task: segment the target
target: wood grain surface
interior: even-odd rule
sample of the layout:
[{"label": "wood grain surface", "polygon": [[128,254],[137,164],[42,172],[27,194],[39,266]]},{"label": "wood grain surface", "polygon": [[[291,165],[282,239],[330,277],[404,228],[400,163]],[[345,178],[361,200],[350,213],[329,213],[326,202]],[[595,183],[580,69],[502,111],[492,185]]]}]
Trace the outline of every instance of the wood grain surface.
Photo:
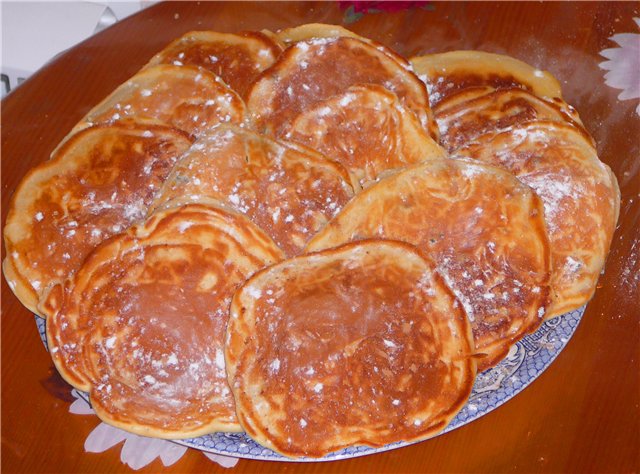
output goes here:
[{"label": "wood grain surface", "polygon": [[[526,389],[502,406],[470,424],[434,439],[390,452],[330,463],[289,463],[242,460],[231,470],[235,473],[262,472],[638,472],[640,468],[640,190],[640,120],[635,110],[638,100],[618,101],[619,90],[605,86],[599,51],[616,46],[608,39],[615,33],[639,32],[632,18],[640,16],[640,3],[535,3],[434,3],[427,7],[391,13],[369,13],[347,27],[387,45],[404,55],[460,49],[476,49],[509,54],[553,73],[560,80],[566,100],[577,108],[588,130],[595,136],[601,160],[610,165],[619,180],[622,193],[620,221],[600,286],[571,341],[550,367]],[[29,169],[47,158],[55,146],[90,108],[137,71],[154,54],[173,39],[190,30],[207,29],[227,32],[282,28],[309,22],[343,23],[344,13],[336,3],[235,3],[191,2],[158,4],[128,18],[57,57],[2,101],[2,223],[14,188]],[[119,459],[119,448],[100,454],[84,453],[84,439],[98,423],[97,417],[70,415],[70,387],[59,378],[39,338],[32,315],[18,302],[2,278],[2,472],[131,472]],[[139,472],[222,472],[226,470],[191,449],[176,464],[166,469],[158,459]]]}]

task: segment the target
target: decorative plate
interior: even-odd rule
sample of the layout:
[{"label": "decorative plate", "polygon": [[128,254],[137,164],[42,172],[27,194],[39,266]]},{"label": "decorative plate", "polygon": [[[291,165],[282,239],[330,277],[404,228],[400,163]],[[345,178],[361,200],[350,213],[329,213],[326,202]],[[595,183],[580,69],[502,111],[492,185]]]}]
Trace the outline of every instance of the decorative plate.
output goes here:
[{"label": "decorative plate", "polygon": [[[578,326],[586,307],[582,307],[546,322],[534,333],[525,337],[512,347],[507,357],[495,367],[478,375],[468,402],[442,433],[445,433],[464,425],[486,414],[503,404],[523,390],[545,370],[564,348]],[[282,461],[293,461],[258,444],[244,433],[215,433],[196,438],[173,441],[179,444],[206,452],[248,459]],[[386,451],[406,446],[413,443],[399,442],[379,448],[372,448],[364,446],[346,448],[319,459],[306,458],[296,459],[295,462],[330,461],[352,458]],[[40,336],[46,348],[45,320],[35,317]],[[89,402],[88,394],[79,392]]]}]

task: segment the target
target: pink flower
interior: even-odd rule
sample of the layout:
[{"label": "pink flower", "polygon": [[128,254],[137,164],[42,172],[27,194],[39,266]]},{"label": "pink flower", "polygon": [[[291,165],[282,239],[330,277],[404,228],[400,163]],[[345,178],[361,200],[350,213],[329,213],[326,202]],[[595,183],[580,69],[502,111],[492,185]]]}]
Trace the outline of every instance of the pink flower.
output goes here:
[{"label": "pink flower", "polygon": [[424,0],[420,1],[360,1],[356,0],[352,1],[339,0],[338,2],[341,9],[345,10],[353,6],[353,12],[357,14],[360,13],[395,12],[409,9],[415,7],[425,7],[430,3]]}]

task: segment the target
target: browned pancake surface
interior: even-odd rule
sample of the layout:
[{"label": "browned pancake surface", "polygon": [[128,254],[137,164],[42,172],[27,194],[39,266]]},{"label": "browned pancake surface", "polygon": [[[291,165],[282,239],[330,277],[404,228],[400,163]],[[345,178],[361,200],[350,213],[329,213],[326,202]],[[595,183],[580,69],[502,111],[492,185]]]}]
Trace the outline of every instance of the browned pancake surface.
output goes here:
[{"label": "browned pancake surface", "polygon": [[260,73],[274,63],[281,51],[281,47],[265,34],[258,32],[245,32],[238,34],[222,33],[210,31],[194,31],[186,34],[174,41],[152,58],[148,65],[165,64],[199,66],[212,72],[218,76],[242,97],[246,94],[251,84]]},{"label": "browned pancake surface", "polygon": [[90,111],[87,115],[73,130],[77,130],[89,124],[116,122],[125,119],[143,120],[154,119],[187,132],[195,136],[221,123],[234,123],[239,124],[245,121],[245,105],[239,95],[214,74],[197,67],[161,64],[156,66],[145,68],[119,87],[104,100]]},{"label": "browned pancake surface", "polygon": [[477,351],[488,355],[478,363],[480,371],[493,366],[507,354],[510,345],[539,326],[547,306],[550,267],[549,244],[545,229],[543,204],[533,191],[510,174],[497,168],[456,160],[434,159],[387,177],[354,197],[343,209],[307,246],[308,251],[329,248],[353,240],[374,237],[402,240],[416,245],[435,260],[441,273],[463,304],[472,325]]},{"label": "browned pancake surface", "polygon": [[191,141],[185,134],[175,129],[157,125],[137,126],[121,124],[88,128],[71,137],[50,160],[33,169],[23,180],[13,196],[4,231],[7,255],[3,265],[8,281],[22,302],[34,312],[45,315],[51,310],[37,309],[39,299],[55,284],[64,280],[79,267],[88,253],[103,240],[122,231],[132,223],[146,215],[148,206],[180,154],[189,147]]},{"label": "browned pancake surface", "polygon": [[[441,102],[434,110],[441,136],[441,143],[447,150],[452,151],[461,146],[471,142],[475,138],[487,132],[504,130],[510,127],[530,121],[543,119],[569,123],[590,139],[589,135],[580,124],[580,120],[575,111],[560,99],[553,101],[545,100],[519,88],[506,88],[494,90],[478,95],[476,88],[470,88],[462,91],[448,99]],[[460,100],[459,95],[463,98],[468,95],[469,100]]]},{"label": "browned pancake surface", "polygon": [[616,180],[609,168],[598,159],[595,149],[575,128],[558,122],[536,121],[514,127],[507,131],[489,134],[476,138],[475,143],[457,150],[456,154],[506,168],[537,193],[544,203],[545,217],[550,238],[552,261],[552,274],[551,285],[553,301],[546,314],[547,318],[562,314],[585,304],[593,294],[610,245],[618,215],[619,193]]},{"label": "browned pancake surface", "polygon": [[360,35],[339,25],[319,23],[311,23],[276,31],[276,36],[284,45],[289,46],[298,42],[316,39],[323,39],[343,37],[354,38],[371,45],[401,64],[406,68],[411,68],[409,61],[391,49],[386,47],[381,43]]},{"label": "browned pancake surface", "polygon": [[307,240],[332,218],[353,195],[347,172],[339,165],[310,150],[297,145],[274,141],[266,137],[237,127],[221,126],[204,136],[184,155],[167,180],[155,201],[158,206],[167,200],[182,196],[206,196],[217,200],[245,214],[269,235],[290,256],[300,252]]},{"label": "browned pancake surface", "polygon": [[415,113],[422,125],[436,138],[437,130],[431,116],[425,85],[405,66],[373,45],[351,37],[312,39],[295,43],[282,54],[277,62],[262,75],[254,85],[249,95],[248,106],[259,130],[282,136],[293,119],[301,112],[318,102],[344,92],[352,85],[366,83],[379,84],[395,93],[406,106]]},{"label": "browned pancake surface", "polygon": [[238,431],[233,398],[227,384],[224,356],[224,337],[231,297],[237,286],[256,270],[281,259],[282,255],[273,242],[243,216],[198,203],[165,210],[100,246],[77,273],[61,311],[49,319],[47,330],[52,357],[62,375],[76,387],[90,391],[92,406],[105,422],[139,434],[167,438],[183,438],[215,431]]},{"label": "browned pancake surface", "polygon": [[350,37],[359,39],[363,41],[372,41],[367,38],[361,36],[339,25],[316,23],[309,23],[277,31],[276,36],[287,45],[290,45],[300,41],[304,41],[312,39],[321,38]]},{"label": "browned pancake surface", "polygon": [[301,143],[321,152],[327,157],[344,165],[350,173],[353,185],[356,189],[375,179],[382,172],[422,161],[429,157],[445,155],[443,151],[422,127],[416,118],[399,100],[394,94],[380,86],[369,84],[352,86],[345,92],[325,101],[320,102],[296,117],[285,137],[289,140]]},{"label": "browned pancake surface", "polygon": [[230,384],[234,392],[239,418],[245,430],[259,442],[287,456],[321,457],[332,451],[354,445],[382,446],[392,442],[424,439],[442,430],[466,401],[475,378],[475,361],[471,358],[473,345],[468,322],[461,307],[434,268],[414,247],[399,242],[367,241],[288,260],[258,273],[237,292],[232,303],[226,352]]},{"label": "browned pancake surface", "polygon": [[442,100],[466,88],[487,86],[495,89],[507,87],[518,87],[533,93],[541,97],[554,98],[561,98],[561,88],[559,82],[549,72],[541,70],[510,56],[479,51],[466,51],[462,50],[414,57],[410,59],[414,70],[428,86],[430,102],[433,107]]}]

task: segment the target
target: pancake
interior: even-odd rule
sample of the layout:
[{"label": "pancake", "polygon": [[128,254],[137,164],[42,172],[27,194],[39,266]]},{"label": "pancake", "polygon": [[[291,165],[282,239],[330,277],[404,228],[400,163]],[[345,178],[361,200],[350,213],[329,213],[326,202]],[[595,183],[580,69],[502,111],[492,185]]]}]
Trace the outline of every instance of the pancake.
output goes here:
[{"label": "pancake", "polygon": [[210,31],[192,31],[175,40],[151,59],[147,67],[159,64],[167,64],[199,66],[217,75],[230,87],[242,97],[247,93],[251,84],[261,72],[273,64],[282,50],[278,43],[262,32],[243,32],[238,34],[222,33]]},{"label": "pancake", "polygon": [[256,273],[234,294],[227,333],[226,362],[239,420],[247,433],[259,443],[288,457],[320,457],[344,447],[356,445],[380,446],[399,441],[417,441],[433,436],[442,430],[466,402],[475,379],[476,367],[469,324],[460,305],[442,279],[434,270],[434,264],[414,247],[400,242],[371,240],[291,259]]},{"label": "pancake", "polygon": [[381,172],[421,161],[430,156],[444,156],[444,152],[421,126],[414,114],[407,110],[393,93],[378,85],[368,84],[352,86],[344,93],[316,104],[296,117],[285,137],[290,140],[309,146],[343,165],[349,172],[354,189],[358,189],[377,178]]},{"label": "pancake", "polygon": [[307,252],[334,247],[348,241],[375,237],[406,241],[417,246],[435,260],[439,271],[462,303],[471,322],[477,351],[487,356],[477,362],[480,371],[495,365],[508,353],[509,347],[523,336],[536,330],[541,323],[548,303],[550,263],[549,244],[545,228],[542,202],[533,191],[506,171],[477,163],[446,159],[433,159],[386,177],[354,197],[333,220],[308,243]]},{"label": "pancake", "polygon": [[166,209],[105,242],[92,253],[70,283],[62,309],[47,320],[47,335],[52,358],[61,375],[76,388],[89,391],[92,407],[103,421],[139,435],[173,439],[197,436],[216,431],[239,431],[232,394],[228,387],[223,352],[229,305],[234,291],[253,272],[282,258],[282,254],[272,241],[243,216],[199,203]]},{"label": "pancake", "polygon": [[154,207],[180,196],[208,196],[246,215],[261,228],[290,256],[299,253],[307,242],[353,195],[347,172],[339,165],[310,150],[299,145],[275,141],[261,135],[234,126],[220,126],[201,137],[177,164],[158,195]]},{"label": "pancake", "polygon": [[429,92],[430,103],[432,107],[445,98],[465,88],[480,86],[488,86],[492,88],[518,87],[528,91],[540,97],[553,98],[562,98],[560,82],[550,73],[536,68],[526,63],[509,56],[479,51],[467,51],[463,50],[412,57],[410,61],[414,70],[427,85]]},{"label": "pancake", "polygon": [[457,107],[466,102],[489,94],[495,91],[495,88],[487,86],[474,86],[465,88],[454,93],[438,103],[435,107],[439,107],[440,113],[443,113],[447,110]]},{"label": "pancake", "polygon": [[161,64],[143,69],[123,84],[93,109],[74,128],[73,132],[92,124],[111,123],[126,119],[142,120],[153,119],[187,132],[195,136],[221,123],[229,123],[242,124],[246,119],[245,104],[238,94],[231,89],[216,75],[198,67]]},{"label": "pancake", "polygon": [[3,263],[5,276],[15,294],[28,309],[44,317],[48,309],[38,308],[38,303],[53,285],[64,280],[78,268],[88,253],[103,240],[122,231],[135,221],[144,217],[155,194],[179,157],[192,144],[188,135],[173,128],[155,125],[114,124],[87,128],[72,136],[54,154],[51,159],[35,167],[23,178],[12,198],[4,230],[6,257]]},{"label": "pancake", "polygon": [[436,139],[438,130],[432,117],[425,86],[406,65],[398,61],[390,51],[383,52],[384,46],[376,46],[353,37],[336,37],[332,38],[318,38],[297,42],[285,50],[275,64],[264,72],[254,84],[247,99],[247,104],[258,131],[281,137],[295,117],[315,104],[344,92],[353,85],[365,83],[378,84],[395,93],[406,107],[415,113],[421,124]]},{"label": "pancake", "polygon": [[458,100],[455,95],[450,99],[456,102],[448,107],[448,100],[442,101],[434,110],[441,137],[441,144],[450,152],[461,146],[470,142],[481,134],[504,129],[533,120],[552,120],[569,123],[591,140],[589,134],[585,131],[575,110],[558,98],[555,102],[547,101],[519,88],[503,88],[481,95],[477,95],[477,89],[463,90],[459,94],[471,96],[468,100]]},{"label": "pancake", "polygon": [[276,35],[285,45],[289,46],[297,42],[320,38],[326,38],[349,37],[358,39],[362,41],[374,43],[369,39],[359,35],[339,25],[316,23],[310,23],[277,31]]},{"label": "pancake", "polygon": [[408,60],[397,53],[393,50],[376,41],[358,34],[339,25],[318,23],[310,23],[280,30],[275,34],[281,42],[287,46],[290,46],[296,42],[305,41],[316,39],[345,37],[358,39],[371,45],[401,64],[407,69],[413,70]]},{"label": "pancake", "polygon": [[599,161],[595,148],[575,128],[558,122],[537,121],[515,126],[504,132],[487,134],[476,138],[474,143],[456,150],[457,156],[472,158],[506,169],[518,177],[520,181],[534,189],[544,202],[545,216],[551,246],[552,272],[551,280],[552,302],[546,313],[545,318],[557,316],[577,308],[588,302],[594,292],[608,253],[618,216],[620,195],[615,177],[608,166]]},{"label": "pancake", "polygon": [[287,45],[280,39],[276,32],[264,28],[260,30],[260,33],[265,36],[278,47],[281,51],[285,49],[286,49]]}]

